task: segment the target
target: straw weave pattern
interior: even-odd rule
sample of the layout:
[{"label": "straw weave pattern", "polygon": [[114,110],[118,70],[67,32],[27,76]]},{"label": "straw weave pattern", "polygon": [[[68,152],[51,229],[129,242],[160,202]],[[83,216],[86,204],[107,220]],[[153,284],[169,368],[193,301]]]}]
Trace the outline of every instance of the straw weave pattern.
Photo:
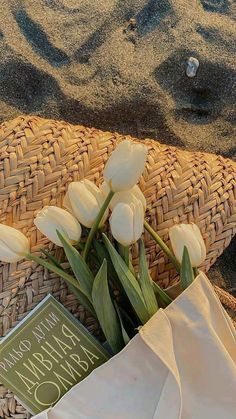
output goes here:
[{"label": "straw weave pattern", "polygon": [[[70,182],[80,180],[86,177],[99,185],[102,181],[102,173],[106,160],[117,144],[127,138],[138,141],[130,137],[59,121],[42,119],[34,116],[20,116],[14,120],[3,123],[0,127],[0,222],[10,225],[21,230],[30,239],[32,252],[40,252],[40,248],[54,248],[32,223],[36,214],[44,205],[62,205],[64,195]],[[205,273],[228,245],[236,232],[236,163],[223,157],[205,153],[185,151],[147,139],[143,140],[148,147],[148,159],[144,173],[140,180],[139,185],[146,197],[148,206],[146,218],[165,242],[169,243],[168,230],[173,224],[195,222],[201,230],[207,247],[207,259],[201,268]],[[0,264],[0,335],[4,336],[13,327],[51,291],[58,299],[95,334],[99,333],[98,326],[69,292],[64,282],[54,274],[31,262],[23,260],[17,264]],[[165,288],[177,281],[175,270],[147,233],[144,236],[149,266],[153,279]],[[0,386],[0,417],[23,419],[30,417],[26,411],[3,386]],[[216,291],[224,305],[236,312],[236,300],[225,291],[215,286]],[[137,248],[133,247],[134,262],[137,266]],[[60,255],[61,249],[55,249],[56,254]]]}]

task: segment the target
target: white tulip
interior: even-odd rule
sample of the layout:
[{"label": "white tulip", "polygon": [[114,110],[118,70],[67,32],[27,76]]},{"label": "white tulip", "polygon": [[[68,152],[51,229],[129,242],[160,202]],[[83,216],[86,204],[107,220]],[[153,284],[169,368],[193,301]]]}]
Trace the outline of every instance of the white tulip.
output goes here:
[{"label": "white tulip", "polygon": [[104,173],[104,179],[107,183],[112,191],[117,192],[122,191],[126,191],[132,188],[138,181],[144,169],[148,152],[147,147],[143,144],[125,140],[118,145],[109,158],[105,166]]},{"label": "white tulip", "polygon": [[[109,204],[110,209],[113,210],[116,205],[120,202],[126,203],[129,204],[134,203],[137,201],[135,200],[140,200],[143,206],[144,210],[145,213],[146,209],[146,199],[138,185],[134,185],[131,189],[126,191],[116,192],[113,197]],[[102,182],[101,189],[103,193],[105,198],[108,194],[110,190],[109,186],[106,182]]]},{"label": "white tulip", "polygon": [[62,248],[62,244],[57,234],[57,230],[62,234],[73,244],[77,243],[81,237],[81,227],[79,223],[75,217],[64,209],[54,206],[45,206],[37,215],[34,221],[34,223],[39,230],[43,234],[51,241]]},{"label": "white tulip", "polygon": [[30,250],[29,243],[28,239],[26,238],[24,234],[12,227],[6,225],[0,224],[0,260],[4,262],[13,263],[18,261],[24,258],[29,251]]},{"label": "white tulip", "polygon": [[144,211],[143,206],[141,201],[137,200],[133,202],[130,205],[126,203],[120,202],[115,206],[110,219],[110,226],[113,237],[121,244],[124,246],[128,246],[136,242],[141,236],[143,231],[144,217]]},{"label": "white tulip", "polygon": [[169,231],[169,235],[173,251],[178,261],[181,263],[184,249],[184,246],[186,246],[188,250],[192,267],[197,267],[201,265],[204,261],[206,257],[206,247],[200,231],[196,224],[192,223],[193,224],[181,224],[171,227]]},{"label": "white tulip", "polygon": [[[91,228],[102,206],[105,199],[104,195],[100,189],[93,183],[86,179],[79,182],[73,182],[69,184],[68,190],[65,196],[63,204],[68,210],[72,212],[77,219],[86,227]],[[109,213],[106,209],[100,225],[103,225],[107,218]]]}]

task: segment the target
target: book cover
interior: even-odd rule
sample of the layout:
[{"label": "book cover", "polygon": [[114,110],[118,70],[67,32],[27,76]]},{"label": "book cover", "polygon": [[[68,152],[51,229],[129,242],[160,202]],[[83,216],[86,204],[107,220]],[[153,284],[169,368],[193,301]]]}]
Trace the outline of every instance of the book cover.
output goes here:
[{"label": "book cover", "polygon": [[53,405],[74,385],[84,379],[94,369],[108,360],[109,356],[103,347],[67,309],[60,304],[52,295],[49,295],[30,313],[5,337],[0,341],[0,382],[10,389],[27,409],[34,415]]}]

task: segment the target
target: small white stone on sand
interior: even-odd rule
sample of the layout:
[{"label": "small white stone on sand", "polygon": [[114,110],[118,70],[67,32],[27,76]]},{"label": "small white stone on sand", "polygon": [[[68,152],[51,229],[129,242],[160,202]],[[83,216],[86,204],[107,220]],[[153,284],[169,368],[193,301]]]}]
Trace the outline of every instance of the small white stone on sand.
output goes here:
[{"label": "small white stone on sand", "polygon": [[191,57],[187,60],[186,75],[190,78],[192,78],[196,76],[197,75],[197,71],[199,66],[199,62],[198,59],[194,58],[195,57]]}]

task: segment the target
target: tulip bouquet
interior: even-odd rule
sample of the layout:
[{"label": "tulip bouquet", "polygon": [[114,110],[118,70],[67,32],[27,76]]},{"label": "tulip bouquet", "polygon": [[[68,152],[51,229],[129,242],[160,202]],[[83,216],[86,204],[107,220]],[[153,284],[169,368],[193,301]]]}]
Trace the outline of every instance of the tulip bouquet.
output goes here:
[{"label": "tulip bouquet", "polygon": [[[47,258],[42,258],[30,253],[29,241],[22,233],[9,226],[0,225],[0,259],[6,262],[16,262],[25,257],[42,265],[63,278],[77,298],[92,315],[97,318],[113,354],[119,352],[135,334],[140,326],[144,325],[155,313],[159,308],[168,306],[172,301],[167,292],[151,279],[145,254],[145,247],[141,236],[145,228],[174,265],[180,276],[180,283],[183,290],[194,280],[198,273],[197,268],[206,258],[206,250],[199,228],[193,224],[174,225],[169,231],[171,250],[161,239],[145,219],[146,201],[144,196],[137,184],[145,166],[147,155],[147,146],[126,140],[120,143],[107,161],[103,174],[104,182],[99,187],[87,179],[70,183],[64,199],[64,209],[53,206],[44,207],[35,218],[35,226],[56,245],[64,248],[65,255],[70,265],[70,272],[63,269],[61,262],[49,251],[41,250]],[[139,250],[139,269],[133,269],[131,246],[137,243]],[[107,221],[109,217],[109,228]]]}]

